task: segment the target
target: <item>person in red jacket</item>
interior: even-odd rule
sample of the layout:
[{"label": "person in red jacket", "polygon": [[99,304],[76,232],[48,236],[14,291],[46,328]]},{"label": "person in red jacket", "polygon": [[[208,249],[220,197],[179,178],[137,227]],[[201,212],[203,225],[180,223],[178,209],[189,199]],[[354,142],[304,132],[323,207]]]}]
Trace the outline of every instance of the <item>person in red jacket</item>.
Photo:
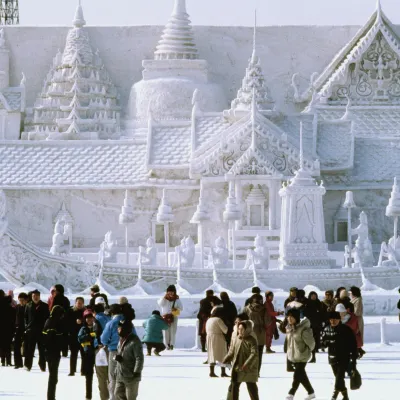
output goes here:
[{"label": "person in red jacket", "polygon": [[276,353],[271,349],[272,343],[272,339],[274,335],[276,328],[276,317],[285,313],[282,311],[275,311],[273,303],[274,293],[268,290],[265,294],[266,298],[265,305],[267,315],[271,318],[271,322],[266,328],[266,353]]},{"label": "person in red jacket", "polygon": [[335,311],[340,313],[342,323],[345,324],[350,327],[355,335],[358,349],[362,349],[363,343],[361,332],[359,328],[357,316],[351,312],[349,311],[351,310],[344,308],[346,307],[342,304],[338,304],[336,307]]}]

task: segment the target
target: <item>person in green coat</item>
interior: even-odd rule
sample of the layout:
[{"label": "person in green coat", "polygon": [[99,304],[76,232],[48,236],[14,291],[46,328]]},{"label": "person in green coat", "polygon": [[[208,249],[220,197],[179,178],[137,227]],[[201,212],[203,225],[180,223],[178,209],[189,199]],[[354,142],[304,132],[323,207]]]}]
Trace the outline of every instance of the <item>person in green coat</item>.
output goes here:
[{"label": "person in green coat", "polygon": [[160,356],[160,353],[166,349],[166,347],[163,342],[163,330],[167,330],[169,327],[168,323],[164,321],[160,314],[159,310],[154,310],[151,317],[145,321],[144,320],[143,326],[145,330],[145,334],[142,341],[147,347],[147,356],[151,356],[151,351],[154,347],[154,353],[156,356]]},{"label": "person in green coat", "polygon": [[251,400],[259,400],[258,387],[257,388],[258,374],[258,356],[258,343],[256,338],[253,334],[253,322],[249,320],[240,322],[237,329],[237,337],[231,343],[228,354],[223,361],[224,365],[231,363],[232,367],[231,382],[228,392],[227,398],[230,400],[239,400],[239,391],[241,383],[245,382],[246,383],[249,394]]}]

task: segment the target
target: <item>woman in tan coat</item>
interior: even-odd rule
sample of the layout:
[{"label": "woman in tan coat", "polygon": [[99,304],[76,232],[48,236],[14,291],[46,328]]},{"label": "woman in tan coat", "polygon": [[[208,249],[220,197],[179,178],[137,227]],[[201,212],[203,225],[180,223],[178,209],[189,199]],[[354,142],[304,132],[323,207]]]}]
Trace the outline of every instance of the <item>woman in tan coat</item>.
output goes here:
[{"label": "woman in tan coat", "polygon": [[293,400],[296,392],[301,383],[308,392],[308,395],[305,400],[315,399],[314,390],[309,380],[305,369],[315,347],[315,342],[310,322],[306,317],[300,321],[300,311],[296,309],[292,309],[287,312],[288,325],[286,329],[287,339],[287,358],[294,368],[293,383],[286,400]]},{"label": "woman in tan coat", "polygon": [[[206,324],[207,343],[208,361],[210,368],[210,377],[218,377],[215,373],[215,366],[217,362],[222,363],[227,354],[227,344],[225,336],[228,332],[228,328],[225,324],[221,318],[223,311],[222,307],[214,307],[211,313],[211,315]],[[221,377],[229,377],[226,373],[225,367],[221,367]]]},{"label": "woman in tan coat", "polygon": [[[354,306],[354,315],[357,317],[358,321],[358,326],[361,336],[362,342],[364,342],[364,330],[363,307],[363,302],[360,289],[354,286],[350,288],[350,294],[351,302]],[[359,358],[363,358],[362,357],[365,353],[365,352],[361,347],[359,350]]]},{"label": "woman in tan coat", "polygon": [[258,347],[257,340],[253,334],[253,322],[249,320],[240,322],[237,329],[237,336],[231,343],[228,354],[223,361],[224,364],[231,363],[232,365],[232,372],[231,383],[228,392],[228,400],[239,400],[239,390],[241,383],[245,382],[246,383],[249,394],[251,400],[259,400],[258,387],[257,388],[258,374]]}]

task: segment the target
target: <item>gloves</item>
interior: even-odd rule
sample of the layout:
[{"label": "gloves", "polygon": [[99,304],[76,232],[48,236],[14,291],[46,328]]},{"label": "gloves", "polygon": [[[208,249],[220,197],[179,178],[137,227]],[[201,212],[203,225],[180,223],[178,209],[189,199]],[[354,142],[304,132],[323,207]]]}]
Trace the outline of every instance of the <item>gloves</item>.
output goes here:
[{"label": "gloves", "polygon": [[96,336],[97,336],[95,332],[91,332],[90,335],[91,337],[96,338]]},{"label": "gloves", "polygon": [[121,362],[123,361],[123,358],[121,354],[116,354],[114,359],[116,360],[114,361]]},{"label": "gloves", "polygon": [[134,372],[133,375],[134,378],[141,378],[141,373],[139,372]]}]

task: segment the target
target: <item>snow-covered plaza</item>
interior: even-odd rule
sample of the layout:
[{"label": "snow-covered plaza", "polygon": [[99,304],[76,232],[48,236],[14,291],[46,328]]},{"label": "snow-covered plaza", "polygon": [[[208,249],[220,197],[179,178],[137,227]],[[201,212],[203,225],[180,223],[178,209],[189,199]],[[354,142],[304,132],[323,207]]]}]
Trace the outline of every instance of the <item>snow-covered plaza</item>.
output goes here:
[{"label": "snow-covered plaza", "polygon": [[[208,366],[202,364],[206,358],[203,353],[186,350],[175,350],[171,352],[164,352],[161,357],[146,357],[142,380],[139,393],[139,400],[153,400],[162,397],[177,400],[224,400],[230,379],[216,378],[212,379],[208,377]],[[365,346],[367,353],[358,364],[363,381],[361,390],[350,392],[350,400],[385,400],[397,398],[400,388],[400,343],[389,347],[382,347],[376,343]],[[0,398],[11,399],[43,400],[46,394],[48,374],[40,371],[35,365],[30,373],[23,370],[16,371],[12,368],[0,368]],[[264,356],[259,383],[260,399],[283,400],[286,396],[291,384],[292,374],[286,371],[285,356],[281,346],[274,346],[278,353]],[[317,364],[308,364],[307,369],[318,400],[329,400],[333,390],[332,372],[327,362],[327,353],[320,353],[317,357]],[[62,358],[57,389],[57,400],[83,399],[85,383],[84,376],[67,377],[69,360]],[[245,384],[241,389],[241,400],[249,400]],[[307,394],[301,387],[295,399],[303,399]],[[101,399],[95,389],[93,400]],[[348,387],[350,380],[345,380]]]}]

